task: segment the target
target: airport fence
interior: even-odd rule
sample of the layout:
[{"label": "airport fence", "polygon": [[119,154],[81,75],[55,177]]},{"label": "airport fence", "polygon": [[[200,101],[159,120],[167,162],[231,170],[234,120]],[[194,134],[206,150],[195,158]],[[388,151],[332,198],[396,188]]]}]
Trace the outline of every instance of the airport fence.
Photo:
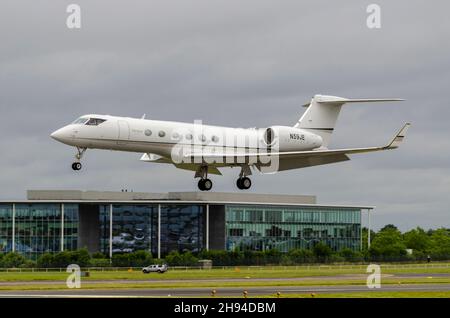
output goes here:
[{"label": "airport fence", "polygon": [[[197,270],[201,271],[222,270],[247,271],[252,272],[260,270],[301,270],[305,271],[336,270],[365,270],[370,263],[365,263],[353,264],[334,264],[320,265],[316,264],[302,265],[293,265],[289,266],[281,265],[245,266],[213,266],[210,268],[204,268],[201,266],[169,266],[169,270],[174,271],[184,271]],[[446,262],[437,262],[435,263],[377,263],[383,269],[434,269],[450,268],[450,263]],[[140,267],[85,267],[80,269],[84,272],[139,272],[143,269]],[[67,268],[0,268],[0,272],[32,273],[35,272],[66,272]]]}]

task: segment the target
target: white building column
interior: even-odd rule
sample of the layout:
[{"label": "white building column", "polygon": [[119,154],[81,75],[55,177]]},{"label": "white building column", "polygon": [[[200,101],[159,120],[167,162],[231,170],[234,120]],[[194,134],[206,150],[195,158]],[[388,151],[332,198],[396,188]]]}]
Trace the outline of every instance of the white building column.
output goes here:
[{"label": "white building column", "polygon": [[16,210],[16,206],[13,202],[12,209],[12,252],[15,252],[15,226]]},{"label": "white building column", "polygon": [[368,249],[370,249],[371,241],[371,219],[370,214],[371,210],[369,209],[367,210],[368,216]]},{"label": "white building column", "polygon": [[110,204],[109,219],[109,256],[111,260],[113,255],[112,250],[112,242],[113,224],[113,206],[114,205]]},{"label": "white building column", "polygon": [[209,248],[209,204],[206,204],[206,249],[208,252]]},{"label": "white building column", "polygon": [[157,246],[157,251],[158,259],[162,258],[161,257],[161,204],[158,204],[158,223]]},{"label": "white building column", "polygon": [[61,252],[64,251],[64,231],[65,219],[64,221],[65,215],[65,210],[64,203],[61,203],[61,239],[60,248]]}]

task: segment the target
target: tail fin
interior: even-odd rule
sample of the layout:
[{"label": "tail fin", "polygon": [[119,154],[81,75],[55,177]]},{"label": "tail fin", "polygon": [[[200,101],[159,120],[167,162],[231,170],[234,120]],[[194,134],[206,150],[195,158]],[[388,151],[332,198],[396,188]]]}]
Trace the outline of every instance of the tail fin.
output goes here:
[{"label": "tail fin", "polygon": [[343,104],[348,103],[371,102],[401,101],[404,99],[349,99],[335,96],[315,95],[309,104],[303,105],[307,107],[305,112],[294,127],[309,130],[313,133],[321,136],[323,140],[322,148],[323,147],[327,148],[329,143],[340,111]]}]

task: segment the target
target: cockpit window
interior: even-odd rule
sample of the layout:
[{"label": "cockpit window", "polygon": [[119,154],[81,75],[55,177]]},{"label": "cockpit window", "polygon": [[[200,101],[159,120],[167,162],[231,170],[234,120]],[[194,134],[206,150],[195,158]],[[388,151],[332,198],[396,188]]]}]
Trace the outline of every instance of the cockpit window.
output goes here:
[{"label": "cockpit window", "polygon": [[97,126],[106,121],[107,120],[95,118],[90,118],[88,122],[87,121],[86,125]]},{"label": "cockpit window", "polygon": [[81,117],[77,119],[73,122],[71,123],[74,124],[82,124],[82,125],[86,123],[89,119],[90,118],[85,118]]}]

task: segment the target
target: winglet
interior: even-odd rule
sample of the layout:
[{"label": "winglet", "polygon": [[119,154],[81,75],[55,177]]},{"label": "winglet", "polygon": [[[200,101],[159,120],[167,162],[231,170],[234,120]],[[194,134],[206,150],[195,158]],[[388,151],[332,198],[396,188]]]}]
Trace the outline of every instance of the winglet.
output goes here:
[{"label": "winglet", "polygon": [[386,149],[393,149],[398,148],[401,143],[406,135],[408,128],[412,125],[409,123],[405,123],[404,125],[391,141],[388,145],[385,146]]}]

